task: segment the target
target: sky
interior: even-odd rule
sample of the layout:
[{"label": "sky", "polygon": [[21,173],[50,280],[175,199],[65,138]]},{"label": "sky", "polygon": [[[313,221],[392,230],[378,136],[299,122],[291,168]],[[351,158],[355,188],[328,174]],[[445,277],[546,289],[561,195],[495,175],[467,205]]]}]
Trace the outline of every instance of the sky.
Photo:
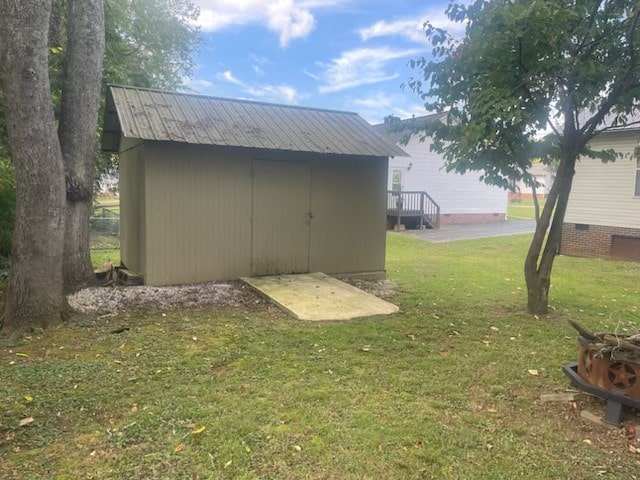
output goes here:
[{"label": "sky", "polygon": [[195,58],[197,66],[192,76],[184,81],[188,87],[199,93],[216,96],[357,112],[370,123],[380,123],[389,114],[404,118],[426,114],[426,110],[417,95],[409,89],[401,90],[401,84],[420,73],[407,65],[409,60],[428,55],[431,49],[424,35],[422,26],[426,20],[455,34],[462,30],[461,25],[452,23],[444,16],[447,0],[193,0],[202,10],[198,22],[205,42]]}]

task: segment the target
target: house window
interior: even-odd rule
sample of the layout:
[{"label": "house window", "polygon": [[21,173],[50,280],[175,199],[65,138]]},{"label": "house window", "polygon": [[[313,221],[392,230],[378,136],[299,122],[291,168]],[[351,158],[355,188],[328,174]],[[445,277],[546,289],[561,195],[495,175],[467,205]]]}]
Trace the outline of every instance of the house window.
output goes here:
[{"label": "house window", "polygon": [[392,190],[395,191],[401,191],[402,189],[402,170],[398,169],[394,169],[392,172]]},{"label": "house window", "polygon": [[636,160],[637,164],[636,166],[635,185],[635,196],[640,197],[640,156],[638,156]]}]

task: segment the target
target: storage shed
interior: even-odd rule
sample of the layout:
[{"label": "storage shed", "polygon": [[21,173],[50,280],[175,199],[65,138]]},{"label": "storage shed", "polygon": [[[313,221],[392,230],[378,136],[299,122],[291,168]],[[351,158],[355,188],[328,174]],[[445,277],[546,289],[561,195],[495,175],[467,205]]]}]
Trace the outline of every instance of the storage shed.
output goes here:
[{"label": "storage shed", "polygon": [[388,157],[407,154],[380,136],[366,121],[354,113],[212,97],[123,86],[110,86],[107,98],[102,144],[103,151],[120,153],[121,259],[126,268],[141,275],[147,285],[179,284],[287,273],[323,272],[335,276],[384,276],[386,209]]}]

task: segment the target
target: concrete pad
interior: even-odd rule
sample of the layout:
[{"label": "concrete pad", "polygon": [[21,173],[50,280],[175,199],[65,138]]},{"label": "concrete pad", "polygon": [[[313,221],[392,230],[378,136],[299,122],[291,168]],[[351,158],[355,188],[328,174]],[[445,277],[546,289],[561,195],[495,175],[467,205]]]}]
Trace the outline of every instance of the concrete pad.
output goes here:
[{"label": "concrete pad", "polygon": [[321,273],[256,277],[247,277],[240,279],[266,296],[273,302],[299,319],[315,321],[344,320],[365,316],[384,315],[395,313],[399,310],[397,306],[339,280]]}]

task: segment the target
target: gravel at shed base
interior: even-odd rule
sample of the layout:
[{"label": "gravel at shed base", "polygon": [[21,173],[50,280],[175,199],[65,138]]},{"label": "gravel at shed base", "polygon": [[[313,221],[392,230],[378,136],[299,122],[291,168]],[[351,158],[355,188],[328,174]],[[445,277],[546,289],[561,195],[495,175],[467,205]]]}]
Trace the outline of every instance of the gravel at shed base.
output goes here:
[{"label": "gravel at shed base", "polygon": [[[185,308],[190,309],[220,307],[259,307],[267,305],[271,308],[276,308],[246,285],[239,282],[213,282],[198,284],[156,287],[152,286],[125,286],[92,287],[81,290],[69,296],[68,301],[71,307],[79,312],[103,315],[137,311],[159,311]],[[356,279],[343,279],[347,282],[369,293],[384,298],[392,297],[397,284],[388,280],[369,281]]]},{"label": "gravel at shed base", "polygon": [[68,297],[69,304],[75,310],[85,313],[96,313],[100,315],[133,311],[167,310],[185,308],[224,307],[242,307],[255,306],[266,302],[249,287],[239,282],[211,282],[199,284],[157,287],[151,286],[126,286],[92,287],[81,290]]},{"label": "gravel at shed base", "polygon": [[353,286],[373,295],[385,299],[389,299],[395,294],[397,287],[396,283],[388,279],[378,280],[365,280],[354,278],[344,278],[343,281],[352,285]]}]

